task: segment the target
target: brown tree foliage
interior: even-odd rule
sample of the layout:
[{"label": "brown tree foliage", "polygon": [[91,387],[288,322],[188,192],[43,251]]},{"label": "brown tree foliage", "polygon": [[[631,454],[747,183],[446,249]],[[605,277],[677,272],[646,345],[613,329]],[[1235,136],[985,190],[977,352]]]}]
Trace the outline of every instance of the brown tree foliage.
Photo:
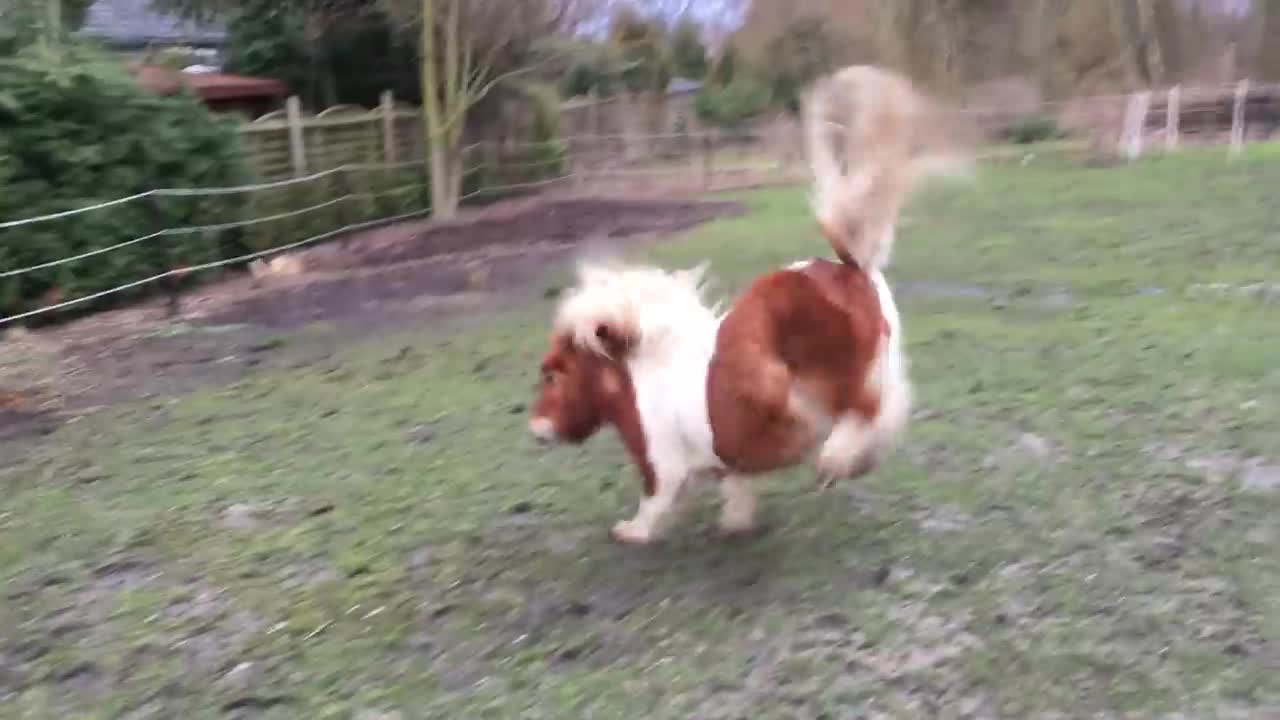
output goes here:
[{"label": "brown tree foliage", "polygon": [[1264,77],[1280,79],[1280,0],[1254,0],[1250,3],[1221,0],[752,0],[734,42],[750,61],[767,61],[770,42],[798,19],[822,19],[836,39],[837,60],[844,63],[874,61],[906,71],[917,81],[947,91],[1018,76],[1049,97],[1167,85],[1199,79],[1225,81],[1256,70]]}]

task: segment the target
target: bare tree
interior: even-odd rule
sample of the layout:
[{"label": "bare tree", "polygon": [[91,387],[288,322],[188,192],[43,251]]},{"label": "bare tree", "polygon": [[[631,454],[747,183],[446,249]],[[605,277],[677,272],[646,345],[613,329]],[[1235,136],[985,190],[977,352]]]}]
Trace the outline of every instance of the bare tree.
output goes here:
[{"label": "bare tree", "polygon": [[462,139],[468,112],[500,84],[537,69],[535,44],[553,33],[569,19],[577,4],[572,0],[525,0],[516,4],[497,0],[388,0],[392,13],[418,25],[425,140],[430,153],[432,206],[434,214],[445,219],[454,216],[460,203],[464,170]]},{"label": "bare tree", "polygon": [[1120,88],[1181,80],[1226,54],[1233,44],[1247,45],[1274,77],[1280,78],[1280,39],[1280,0],[1128,0],[750,0],[744,24],[734,41],[751,63],[770,63],[769,44],[788,25],[802,19],[820,20],[834,39],[839,63],[874,62],[905,70],[915,81],[933,85],[935,92],[957,90],[976,82],[1015,75],[1033,77],[1043,93],[1056,95],[1112,91]]},{"label": "bare tree", "polygon": [[1132,66],[1137,76],[1137,82],[1143,86],[1149,86],[1154,78],[1151,68],[1149,53],[1149,37],[1143,26],[1142,17],[1142,9],[1138,0],[1120,0],[1118,8],[1123,29],[1123,43],[1129,48],[1132,59]]},{"label": "bare tree", "polygon": [[1255,0],[1259,12],[1263,13],[1262,32],[1262,44],[1260,56],[1260,69],[1262,77],[1267,81],[1280,82],[1280,0]]},{"label": "bare tree", "polygon": [[1180,79],[1185,71],[1185,62],[1183,42],[1183,19],[1180,11],[1173,0],[1152,0],[1151,10],[1153,27],[1161,61],[1161,80],[1166,83],[1173,83]]},{"label": "bare tree", "polygon": [[1021,18],[1024,30],[1019,33],[1024,39],[1023,56],[1029,60],[1030,66],[1034,68],[1036,83],[1041,94],[1047,96],[1053,94],[1053,71],[1055,56],[1057,18],[1050,0],[1034,0],[1024,12]]}]

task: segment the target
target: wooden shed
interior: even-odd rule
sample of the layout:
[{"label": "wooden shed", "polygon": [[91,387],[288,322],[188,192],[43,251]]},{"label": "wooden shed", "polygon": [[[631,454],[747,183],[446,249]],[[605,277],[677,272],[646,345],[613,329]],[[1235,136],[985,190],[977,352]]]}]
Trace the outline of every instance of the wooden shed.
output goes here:
[{"label": "wooden shed", "polygon": [[185,88],[193,92],[214,112],[227,113],[240,113],[250,118],[257,117],[280,107],[289,94],[289,88],[282,82],[274,79],[214,72],[192,72],[152,65],[133,65],[130,69],[141,85],[148,90],[163,95],[175,94]]}]

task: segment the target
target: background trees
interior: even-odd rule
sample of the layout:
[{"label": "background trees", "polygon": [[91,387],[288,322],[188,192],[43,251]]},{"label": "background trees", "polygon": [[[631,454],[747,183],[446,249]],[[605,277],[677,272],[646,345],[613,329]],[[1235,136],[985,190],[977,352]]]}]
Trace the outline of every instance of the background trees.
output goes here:
[{"label": "background trees", "polygon": [[[681,77],[704,82],[696,110],[705,123],[729,127],[769,112],[796,112],[800,93],[816,76],[848,63],[874,62],[899,68],[939,93],[962,94],[991,81],[1015,78],[1043,98],[1246,76],[1280,81],[1280,0],[735,0],[152,0],[155,6],[187,17],[223,20],[229,29],[228,70],[282,79],[313,108],[348,102],[371,106],[383,89],[425,108],[424,136],[433,150],[433,193],[438,211],[449,215],[460,197],[463,129],[499,97],[546,98],[540,87],[554,85],[562,96],[616,97],[629,108],[624,119],[636,125],[660,116],[671,79]],[[0,8],[0,55],[40,38],[58,38],[79,23],[92,0],[11,0]]]},{"label": "background trees", "polygon": [[801,21],[809,21],[826,30],[835,64],[874,61],[898,67],[944,91],[1010,76],[1024,77],[1046,95],[1062,97],[1081,93],[1165,85],[1234,74],[1241,76],[1276,77],[1280,70],[1280,4],[1275,0],[960,0],[751,0],[733,42],[749,57],[760,63],[794,62],[795,56],[779,56],[780,42]]}]

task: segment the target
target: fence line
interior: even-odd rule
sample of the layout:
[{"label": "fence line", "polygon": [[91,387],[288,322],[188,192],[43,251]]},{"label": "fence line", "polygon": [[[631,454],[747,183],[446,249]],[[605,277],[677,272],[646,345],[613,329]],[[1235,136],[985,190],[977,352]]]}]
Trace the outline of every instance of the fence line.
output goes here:
[{"label": "fence line", "polygon": [[159,231],[144,236],[110,246],[89,251],[81,254],[18,269],[0,272],[0,279],[11,277],[72,262],[137,244],[164,235],[166,231]]},{"label": "fence line", "polygon": [[[351,223],[290,243],[236,256],[184,267],[176,267],[153,275],[79,297],[0,318],[0,327],[44,314],[53,313],[165,280],[245,262],[307,246],[348,232],[427,215],[429,208]],[[426,183],[408,183],[377,192],[347,193],[320,203],[280,213],[221,223],[168,228],[110,246],[26,267],[0,272],[1,280],[86,259],[166,236],[183,236],[217,232],[295,217],[332,207],[354,199],[374,200],[426,188]],[[210,188],[157,189],[79,209],[8,222],[0,227],[13,228],[60,219],[150,197],[193,197],[225,195],[277,188],[317,180],[344,171],[362,170],[381,171],[421,167],[421,161],[382,164],[351,164],[293,179],[238,186]],[[549,186],[573,178],[572,172],[550,178],[484,187],[462,195],[462,200],[511,191]],[[560,163],[562,158],[549,158],[536,163],[519,163],[522,168]],[[486,165],[475,165],[462,170],[464,178],[486,169]]]},{"label": "fence line", "polygon": [[210,224],[168,229],[162,232],[167,236],[178,236],[211,232],[219,232],[260,223],[269,222],[295,217],[312,212],[334,206],[350,198],[350,194],[345,194],[336,198],[320,203],[299,209],[253,219],[214,224]]},{"label": "fence line", "polygon": [[[284,187],[312,181],[345,171],[384,170],[421,167],[426,160],[375,162],[350,162],[310,174],[237,186],[210,188],[175,188],[157,189],[89,206],[36,217],[0,222],[0,230],[35,222],[59,219],[139,200],[151,196],[176,197],[207,196],[253,192]],[[582,134],[546,141],[508,140],[497,145],[506,148],[532,148],[566,146],[581,143],[609,141],[638,142],[668,139],[706,140],[711,139],[732,139],[745,140],[759,137],[759,131],[690,130],[686,132],[631,134]],[[1188,108],[1219,100],[1221,96],[1233,101],[1238,113],[1242,113],[1245,100],[1253,93],[1280,93],[1280,84],[1249,84],[1245,82],[1185,88],[1177,86],[1165,90],[1151,91],[1153,99],[1163,94],[1171,97],[1166,109],[1166,115],[1175,115],[1171,107]],[[1098,103],[1132,101],[1137,93],[1124,94],[1104,94],[1066,100],[1041,101],[1035,104],[1036,111],[1084,107]],[[371,124],[384,121],[388,111],[381,107],[358,117],[303,119],[303,130],[338,124]],[[288,129],[288,121],[264,118],[244,126],[241,132],[249,134]],[[996,108],[958,107],[953,112],[963,115],[1008,115],[1023,114]],[[392,109],[392,120],[418,120],[418,112]],[[1238,149],[1242,123],[1233,123],[1233,147]],[[492,143],[476,142],[461,148],[464,155]],[[383,146],[394,147],[394,138],[390,138]],[[1176,117],[1167,124],[1176,128]],[[1174,139],[1166,145],[1176,147]],[[1122,132],[1127,142],[1130,133]]]},{"label": "fence line", "polygon": [[425,183],[411,183],[382,191],[378,193],[351,193],[346,196],[351,198],[372,197],[383,197],[404,192],[410,190],[421,190],[425,187]]},{"label": "fence line", "polygon": [[396,169],[401,167],[420,166],[422,163],[399,163],[388,165],[364,164],[345,165],[301,177],[284,180],[235,186],[202,188],[172,188],[154,189],[133,195],[88,206],[44,215],[10,221],[0,222],[0,230],[31,224],[61,219],[85,213],[108,208],[151,197],[196,197],[238,194],[279,188],[312,181],[342,172],[355,170]]},{"label": "fence line", "polygon": [[[281,188],[314,181],[344,172],[355,171],[373,172],[423,167],[423,161],[409,161],[383,164],[370,163],[348,164],[300,177],[274,181],[233,186],[202,188],[160,188],[84,207],[38,216],[9,221],[0,222],[0,230],[61,219],[116,206],[151,197],[201,197],[249,193]],[[503,164],[498,169],[533,167],[561,162],[561,158],[550,158],[542,160]],[[462,176],[465,177],[488,168],[482,164],[463,169]],[[478,142],[467,147],[471,149],[483,146]],[[119,246],[123,247],[137,241],[130,241]],[[14,272],[0,273],[2,278]],[[107,249],[85,254],[92,255]]]},{"label": "fence line", "polygon": [[6,229],[37,222],[49,221],[77,215],[83,213],[120,205],[151,196],[156,191],[148,191],[130,196],[100,203],[90,206],[24,219],[0,222],[0,230]]},{"label": "fence line", "polygon": [[312,181],[333,175],[348,169],[354,166],[341,166],[304,176],[282,180],[234,186],[207,188],[183,188],[161,189],[152,191],[153,194],[171,197],[193,197],[238,194],[279,188]]},{"label": "fence line", "polygon": [[245,193],[279,188],[312,181],[342,172],[403,169],[423,166],[421,160],[395,163],[357,163],[347,164],[308,175],[282,180],[234,186],[203,188],[174,188],[154,189],[128,196],[87,206],[45,215],[0,222],[0,230],[41,222],[56,220],[120,205],[150,197],[197,197]]},{"label": "fence line", "polygon": [[178,278],[190,274],[250,261],[276,253],[294,249],[325,240],[346,232],[356,231],[382,224],[396,222],[427,214],[430,210],[420,210],[394,216],[351,224],[292,243],[277,247],[233,257],[180,268],[176,268],[136,281],[81,297],[7,317],[0,318],[0,327],[15,322],[42,314],[61,310],[169,278]]},{"label": "fence line", "polygon": [[[678,176],[700,178],[704,188],[711,186],[714,177],[747,172],[789,171],[799,129],[790,127],[782,134],[764,127],[736,131],[696,130],[669,133],[576,135],[545,141],[478,142],[463,147],[464,158],[478,151],[482,161],[463,170],[464,179],[489,169],[496,174],[488,179],[523,180],[483,186],[462,194],[461,201],[507,192],[548,187],[573,180],[583,184],[593,178]],[[369,200],[402,195],[427,188],[425,180],[371,192],[354,192],[342,179],[345,173],[373,173],[427,168],[428,160],[397,160],[397,138],[385,133],[396,131],[395,120],[404,120],[406,113],[388,111],[385,107],[369,115],[381,122],[383,143],[378,150],[387,162],[348,162],[315,172],[243,185],[205,188],[160,188],[84,207],[28,218],[0,222],[0,231],[55,221],[150,198],[205,198],[281,189],[336,177],[337,197],[299,208],[261,216],[218,223],[167,228],[117,244],[17,269],[0,271],[1,280],[91,258],[162,237],[213,233],[298,217],[355,200]],[[1107,102],[1119,107],[1121,116],[1126,101],[1132,110],[1117,125],[1121,152],[1141,153],[1141,134],[1149,130],[1148,116],[1152,110],[1164,117],[1166,150],[1177,148],[1180,112],[1212,102],[1216,108],[1222,97],[1204,89],[1171,88],[1162,107],[1155,104],[1163,95],[1146,92],[1147,103],[1140,93],[1041,103],[1036,107],[1065,107],[1071,103]],[[380,224],[426,215],[430,210],[422,209],[347,224],[279,246],[183,268],[176,268],[115,287],[0,319],[0,326],[89,302],[169,278],[245,262],[302,247],[345,233]],[[1250,94],[1280,87],[1241,83],[1224,87],[1232,114],[1230,147],[1235,154],[1244,140],[1244,113]],[[553,147],[561,151],[543,160],[522,160],[511,151]],[[561,164],[570,169],[548,178],[524,171]],[[747,153],[728,163],[714,163],[716,152]],[[788,145],[775,155],[756,151],[780,140]],[[964,113],[1003,113],[997,109],[966,108]],[[405,204],[398,200],[373,212],[390,211]],[[978,154],[983,159],[1001,155],[987,147]],[[338,223],[351,218],[341,210],[336,215]],[[251,131],[261,133],[285,122]],[[358,125],[359,117],[340,125]],[[1053,151],[1038,147],[1036,153]],[[325,120],[335,127],[335,118]]]},{"label": "fence line", "polygon": [[486,188],[481,188],[464,195],[459,199],[466,200],[485,195],[513,190],[526,189],[548,186],[570,179],[574,177],[574,173],[568,173],[557,177],[540,180]]},{"label": "fence line", "polygon": [[[431,210],[425,209],[345,225],[294,242],[232,257],[184,267],[173,268],[147,277],[83,296],[0,318],[0,327],[44,314],[56,312],[168,279],[242,263],[311,245],[341,234],[379,225],[427,215]],[[177,236],[213,232],[284,219],[315,211],[357,198],[377,198],[425,188],[424,183],[411,183],[375,193],[349,193],[337,198],[296,210],[239,221],[215,224],[169,228],[111,246],[52,261],[0,273],[0,278],[6,278],[73,262],[165,236]],[[567,172],[550,178],[478,188],[459,198],[464,201],[498,193],[548,187],[574,179],[575,173]],[[163,195],[189,196],[197,193],[193,190],[184,190],[173,193],[166,190],[153,191],[101,205],[107,207],[144,196]],[[217,195],[222,191],[243,191],[250,186],[235,188],[212,188]],[[30,218],[13,225],[40,222],[46,218]],[[463,171],[468,174],[485,168],[476,166]],[[309,178],[315,179],[328,173],[319,173]],[[269,187],[276,187],[279,183],[265,183]],[[87,212],[100,206],[80,209]],[[681,172],[678,168],[669,172]]]},{"label": "fence line", "polygon": [[[291,102],[289,110],[272,113],[242,126],[241,131],[249,155],[264,180],[278,174],[307,175],[307,168],[331,163],[349,164],[377,157],[387,162],[409,157],[423,158],[427,155],[421,131],[420,109],[398,105],[390,93],[384,93],[376,107],[369,109],[351,106],[332,108],[314,116],[304,114],[297,102]],[[1081,107],[1100,108],[1109,104],[1122,104],[1131,97],[1131,93],[1108,93],[1067,99],[1037,101],[1020,112],[997,106],[955,105],[950,112],[957,115],[989,119],[1009,118],[1036,113],[1071,112]],[[695,122],[688,132],[673,131],[675,118],[670,118],[651,133],[601,133],[599,122],[586,123],[596,128],[596,133],[572,133],[579,139],[637,140],[703,136],[707,133]],[[1214,83],[1181,89],[1183,103],[1188,106],[1232,92],[1236,83]],[[628,108],[625,112],[634,113],[635,109],[615,98],[602,98],[594,101],[571,100],[561,104],[562,113],[576,113],[596,107]],[[1248,91],[1253,94],[1280,93],[1280,84],[1254,84]],[[1150,89],[1154,97],[1163,96],[1169,89]],[[609,129],[619,126],[619,122],[609,122]],[[517,142],[516,145],[530,146],[538,144]]]},{"label": "fence line", "polygon": [[[43,215],[0,222],[0,230],[61,219],[120,205],[150,197],[204,197],[249,193],[281,188],[314,181],[345,172],[371,172],[423,167],[425,160],[384,163],[350,163],[298,177],[232,186],[200,188],[159,188],[83,207]],[[672,139],[742,141],[761,141],[761,134],[752,132],[693,131],[684,133],[658,133],[639,135],[608,134],[594,135],[580,135],[545,141],[508,141],[494,145],[500,148],[572,147],[577,144],[595,141],[624,140],[638,141]],[[561,162],[560,158],[500,164],[499,170],[547,165]],[[1223,86],[1236,90],[1235,105],[1241,106],[1247,91],[1271,88],[1280,90],[1280,85],[1248,85],[1242,94],[1238,86]],[[1112,95],[1096,96],[1088,99],[1133,100],[1145,92],[1128,95]],[[148,238],[139,238],[112,247],[92,251],[76,257],[87,257],[119,247],[123,247]],[[598,171],[610,174],[624,174],[630,172],[644,174],[654,171],[647,169]],[[464,154],[492,144],[476,142],[462,148]],[[485,165],[475,165],[463,171],[464,177],[484,169]],[[1188,90],[1181,90],[1182,103],[1187,105]],[[1179,87],[1169,89],[1173,97],[1179,97]],[[1000,112],[996,110],[962,110],[961,112]],[[6,277],[22,271],[4,271],[0,277]],[[1239,125],[1233,122],[1233,134],[1237,134]],[[1058,105],[1065,101],[1040,104]],[[212,230],[224,226],[207,226]],[[273,216],[262,220],[280,219]]]},{"label": "fence line", "polygon": [[421,161],[393,163],[358,163],[346,164],[304,176],[274,181],[234,186],[207,188],[174,188],[151,190],[149,194],[165,197],[183,197],[225,195],[276,189],[319,179],[342,172],[353,171],[372,171],[414,168],[423,166]]}]

